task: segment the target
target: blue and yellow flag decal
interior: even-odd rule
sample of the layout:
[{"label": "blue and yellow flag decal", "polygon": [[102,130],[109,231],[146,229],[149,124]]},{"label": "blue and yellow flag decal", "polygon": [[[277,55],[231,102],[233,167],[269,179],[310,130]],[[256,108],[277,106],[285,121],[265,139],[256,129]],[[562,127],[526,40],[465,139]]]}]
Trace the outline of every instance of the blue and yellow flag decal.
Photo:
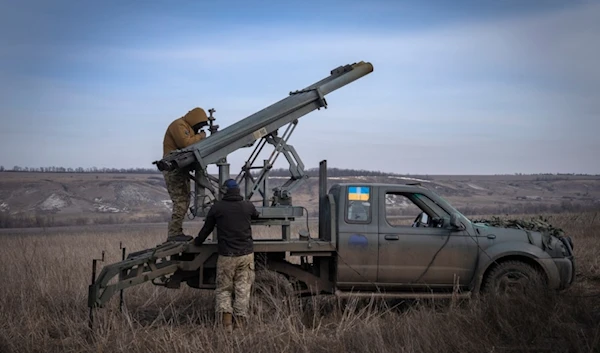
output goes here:
[{"label": "blue and yellow flag decal", "polygon": [[357,201],[368,201],[370,197],[370,187],[362,186],[352,186],[354,187],[349,187],[348,192],[348,200]]}]

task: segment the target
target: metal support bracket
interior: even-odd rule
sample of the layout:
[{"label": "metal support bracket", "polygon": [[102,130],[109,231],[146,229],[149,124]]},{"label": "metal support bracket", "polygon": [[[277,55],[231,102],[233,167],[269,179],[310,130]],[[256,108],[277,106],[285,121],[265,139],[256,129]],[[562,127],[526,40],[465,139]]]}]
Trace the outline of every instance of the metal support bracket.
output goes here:
[{"label": "metal support bracket", "polygon": [[206,167],[202,160],[202,159],[197,150],[193,150],[198,162],[195,172],[195,177],[188,173],[189,174],[189,178],[193,180],[195,184],[194,191],[194,200],[193,207],[190,208],[193,217],[200,216],[204,216],[206,210],[213,201],[206,202],[206,198],[210,196],[206,195],[206,190],[210,191],[214,200],[218,199],[220,191],[219,188],[219,179],[208,174]]},{"label": "metal support bracket", "polygon": [[309,178],[304,171],[304,165],[294,147],[286,143],[284,139],[274,136],[267,136],[267,141],[276,147],[278,153],[283,153],[290,166],[289,169],[291,176],[282,186],[273,189],[274,192],[272,205],[291,205],[291,193]]},{"label": "metal support bracket", "polygon": [[166,285],[170,277],[179,267],[181,262],[176,257],[183,252],[189,247],[189,243],[185,242],[170,242],[161,244],[153,248],[131,253],[127,256],[126,260],[105,266],[97,277],[89,287],[88,298],[88,305],[91,314],[91,308],[101,307],[115,294],[123,289],[149,281],[156,285]]},{"label": "metal support bracket", "polygon": [[317,95],[318,99],[317,101],[320,107],[316,109],[318,110],[322,107],[326,109],[327,109],[327,103],[325,97],[322,92],[319,88],[308,88],[310,89],[305,89],[293,91],[290,91],[289,95],[291,95],[310,92],[315,91]]},{"label": "metal support bracket", "polygon": [[206,199],[211,197],[205,193],[207,189],[212,195],[213,200],[219,198],[218,197],[219,189],[212,184],[214,183],[218,183],[218,179],[206,173],[204,169],[200,169],[195,172],[197,173],[196,177],[190,176],[191,179],[195,181],[194,194],[194,199],[193,208],[189,209],[194,217],[199,216],[203,216],[206,208],[210,207],[212,200],[207,202],[206,203]]},{"label": "metal support bracket", "polygon": [[[277,131],[262,138],[249,159],[245,164],[237,178],[238,183],[244,181],[246,199],[250,200],[255,193],[260,193],[263,199],[263,206],[268,206],[268,196],[267,185],[268,175],[279,155],[283,153],[288,162],[291,176],[282,186],[273,189],[273,193],[272,206],[281,205],[291,206],[291,192],[295,190],[298,186],[308,178],[304,171],[304,165],[294,147],[287,143],[299,120],[293,120],[287,127],[284,133],[281,137],[277,136]],[[268,160],[265,160],[262,167],[252,167],[262,149],[267,143],[275,147]],[[260,169],[259,175],[255,178],[251,172],[254,169]]]},{"label": "metal support bracket", "polygon": [[88,297],[89,317],[88,321],[89,329],[93,329],[94,316],[93,314],[94,306],[90,298],[95,298],[99,293],[97,282],[96,274],[97,270],[97,261],[105,262],[105,252],[103,249],[101,258],[92,258],[92,274],[91,283],[88,288]]}]

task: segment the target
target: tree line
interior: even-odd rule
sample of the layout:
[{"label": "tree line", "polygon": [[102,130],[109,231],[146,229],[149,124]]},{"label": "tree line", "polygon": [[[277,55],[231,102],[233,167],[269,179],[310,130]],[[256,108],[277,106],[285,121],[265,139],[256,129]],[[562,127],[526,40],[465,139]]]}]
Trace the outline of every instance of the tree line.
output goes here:
[{"label": "tree line", "polygon": [[[157,174],[161,172],[156,168],[107,168],[87,167],[89,168],[78,167],[74,168],[70,167],[55,166],[41,167],[28,167],[14,166],[11,168],[6,168],[0,164],[0,172],[25,172],[58,173],[119,173],[142,174]],[[383,176],[409,176],[410,174],[405,174],[359,169],[335,168],[327,168],[328,177],[339,177],[370,176],[374,177]],[[598,176],[598,174],[566,173],[536,173],[530,174],[514,173],[514,175],[534,175],[539,176],[536,181],[557,180],[551,176]],[[270,176],[290,176],[289,169],[285,168],[279,168],[270,170]],[[319,173],[319,168],[310,168],[303,171],[310,177],[318,177]],[[427,175],[412,175],[427,180],[431,178]],[[255,171],[252,175],[258,175],[259,172]]]},{"label": "tree line", "polygon": [[[101,168],[93,167],[85,168],[81,167],[73,168],[51,166],[49,167],[25,167],[15,166],[10,170],[0,165],[0,172],[38,172],[47,173],[116,173],[155,174],[161,172],[156,168]],[[377,171],[350,169],[332,168],[328,168],[327,172],[330,177],[365,176],[377,176],[400,175],[400,174]],[[270,176],[290,176],[289,169],[283,168],[279,168],[270,170]],[[305,170],[306,174],[312,177],[317,177],[319,173],[319,168],[312,168]],[[252,172],[256,175],[259,172]]]},{"label": "tree line", "polygon": [[31,172],[54,173],[121,173],[150,174],[161,173],[157,168],[104,168],[90,167],[86,168],[80,167],[73,168],[69,167],[58,167],[54,166],[46,167],[25,167],[15,166],[11,169],[7,169],[3,166],[0,166],[0,172]]},{"label": "tree line", "polygon": [[[390,176],[401,175],[401,174],[386,172],[369,170],[359,169],[328,168],[327,169],[328,177],[341,177],[364,176]],[[286,168],[277,168],[270,170],[269,175],[274,177],[281,176],[290,176],[290,171]],[[309,168],[303,172],[310,177],[318,177],[319,173],[319,168]],[[257,175],[260,173],[258,172],[254,172],[251,174]]]}]

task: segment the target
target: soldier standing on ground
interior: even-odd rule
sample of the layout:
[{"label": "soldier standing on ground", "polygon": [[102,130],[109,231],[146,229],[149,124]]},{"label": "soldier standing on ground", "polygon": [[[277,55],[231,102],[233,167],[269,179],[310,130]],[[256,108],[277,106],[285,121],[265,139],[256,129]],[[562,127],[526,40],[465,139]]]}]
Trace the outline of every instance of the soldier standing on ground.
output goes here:
[{"label": "soldier standing on ground", "polygon": [[[188,241],[194,238],[183,234],[183,221],[190,204],[190,180],[186,172],[176,169],[176,170],[163,172],[168,192],[172,201],[172,215],[168,225],[168,232],[167,241],[175,240],[180,241]],[[208,118],[205,112],[202,108],[196,107],[182,117],[175,120],[170,124],[165,134],[163,142],[163,158],[168,155],[171,151],[184,148],[201,140],[206,138],[206,132],[199,130],[208,124]]]},{"label": "soldier standing on ground", "polygon": [[221,317],[222,323],[229,333],[233,328],[233,324],[237,328],[247,320],[251,288],[254,282],[255,274],[254,254],[251,224],[251,219],[257,219],[259,214],[254,205],[249,201],[245,201],[241,195],[239,187],[235,180],[229,179],[224,184],[227,193],[211,207],[206,217],[204,225],[194,240],[195,245],[201,245],[216,226],[217,230],[218,252],[216,286],[216,308],[217,318]]}]

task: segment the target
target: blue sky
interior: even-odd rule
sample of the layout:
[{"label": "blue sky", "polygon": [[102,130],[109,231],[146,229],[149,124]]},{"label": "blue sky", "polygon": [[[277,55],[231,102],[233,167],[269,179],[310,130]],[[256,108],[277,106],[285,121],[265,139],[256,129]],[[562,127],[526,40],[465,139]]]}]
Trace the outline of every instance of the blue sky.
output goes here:
[{"label": "blue sky", "polygon": [[[328,75],[334,67],[362,60],[373,63],[375,72],[327,96],[329,108],[303,117],[291,140],[308,168],[326,158],[331,166],[416,174],[470,174],[560,172],[599,173],[600,125],[600,1],[583,1],[411,1],[302,1],[220,2],[184,1],[56,1],[2,1],[0,20],[0,96],[0,166],[152,167],[151,162],[161,157],[163,135],[168,124],[195,106],[215,108],[218,125],[225,127]],[[236,173],[251,151],[246,149],[231,154],[232,171]]]}]

